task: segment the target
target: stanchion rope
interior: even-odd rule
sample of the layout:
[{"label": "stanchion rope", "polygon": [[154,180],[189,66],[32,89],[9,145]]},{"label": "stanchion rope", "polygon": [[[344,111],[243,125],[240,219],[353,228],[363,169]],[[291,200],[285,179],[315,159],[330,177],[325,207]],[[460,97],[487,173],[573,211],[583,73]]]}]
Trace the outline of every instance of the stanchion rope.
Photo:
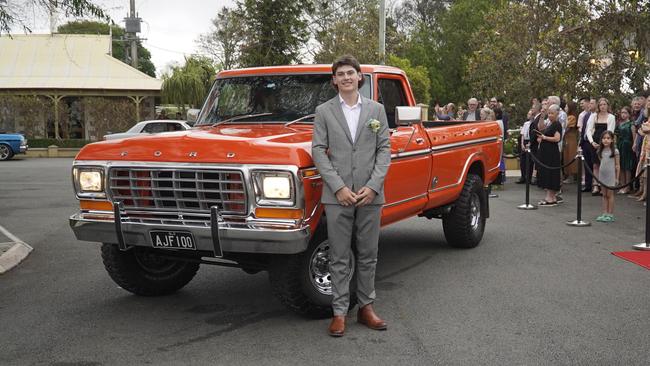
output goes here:
[{"label": "stanchion rope", "polygon": [[639,172],[630,182],[623,185],[616,186],[612,187],[605,184],[601,182],[598,178],[593,172],[591,168],[583,161],[584,168],[592,175],[593,179],[597,181],[602,187],[612,190],[619,190],[626,187],[630,186],[637,180],[638,180],[647,168],[648,167],[647,165],[642,168]]},{"label": "stanchion rope", "polygon": [[552,170],[556,170],[563,169],[569,166],[575,162],[577,160],[578,156],[575,157],[570,161],[566,164],[562,165],[558,167],[551,167],[545,164],[538,160],[536,156],[534,154],[530,153],[529,155],[535,163],[547,169]]}]

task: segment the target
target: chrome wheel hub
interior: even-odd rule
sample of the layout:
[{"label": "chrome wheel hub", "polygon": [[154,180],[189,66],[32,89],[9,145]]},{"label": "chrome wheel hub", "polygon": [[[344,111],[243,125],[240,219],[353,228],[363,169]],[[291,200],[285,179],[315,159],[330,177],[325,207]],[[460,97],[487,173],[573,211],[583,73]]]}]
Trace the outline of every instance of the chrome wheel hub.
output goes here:
[{"label": "chrome wheel hub", "polygon": [[475,193],[471,194],[470,207],[470,223],[472,230],[477,230],[481,219],[480,200],[479,196]]},{"label": "chrome wheel hub", "polygon": [[332,295],[331,282],[331,275],[329,269],[329,244],[327,240],[319,244],[312,254],[309,264],[309,273],[311,282],[318,292],[325,295]]},{"label": "chrome wheel hub", "polygon": [[9,148],[5,145],[0,145],[0,160],[4,160],[8,158],[9,154]]}]

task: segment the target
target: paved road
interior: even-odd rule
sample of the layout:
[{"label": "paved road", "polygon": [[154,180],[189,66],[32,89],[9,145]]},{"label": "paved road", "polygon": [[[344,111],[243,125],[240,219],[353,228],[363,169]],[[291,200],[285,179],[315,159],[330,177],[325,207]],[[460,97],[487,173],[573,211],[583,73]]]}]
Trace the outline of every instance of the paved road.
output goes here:
[{"label": "paved road", "polygon": [[[326,336],[327,320],[306,320],[290,313],[271,295],[266,274],[249,275],[238,269],[203,266],[195,280],[175,295],[159,298],[136,297],[116,287],[103,270],[97,244],[75,241],[66,220],[76,207],[69,176],[70,159],[26,159],[0,163],[0,224],[36,248],[29,258],[12,271],[0,277],[0,365],[70,365],[287,364],[460,365],[476,364],[499,365],[551,365],[574,364],[605,365],[645,365],[650,364],[649,271],[610,255],[610,251],[629,250],[631,244],[642,241],[643,207],[625,198],[617,198],[618,223],[581,228],[568,227],[563,223],[575,217],[575,197],[567,192],[565,205],[526,212],[514,209],[523,200],[523,187],[510,184],[491,201],[492,217],[481,246],[471,250],[453,250],[445,244],[440,222],[415,217],[382,230],[377,280],[379,313],[389,321],[389,331],[376,333],[352,323],[345,338],[335,339]],[[585,197],[585,217],[591,220],[598,215],[599,197]],[[541,199],[541,192],[533,190],[533,198]]]}]

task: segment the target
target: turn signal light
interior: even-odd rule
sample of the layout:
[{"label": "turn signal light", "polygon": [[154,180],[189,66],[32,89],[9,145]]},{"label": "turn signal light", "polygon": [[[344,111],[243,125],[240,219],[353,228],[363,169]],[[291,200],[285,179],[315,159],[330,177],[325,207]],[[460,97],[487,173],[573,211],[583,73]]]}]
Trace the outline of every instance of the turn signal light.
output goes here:
[{"label": "turn signal light", "polygon": [[307,169],[301,170],[301,172],[302,176],[306,178],[315,176],[319,174],[319,171],[313,168],[309,169]]},{"label": "turn signal light", "polygon": [[82,210],[105,211],[113,211],[113,206],[111,202],[107,201],[80,200],[80,207]]},{"label": "turn signal light", "polygon": [[260,207],[255,209],[255,214],[257,218],[287,219],[303,219],[303,209],[296,209],[274,208],[262,208]]}]

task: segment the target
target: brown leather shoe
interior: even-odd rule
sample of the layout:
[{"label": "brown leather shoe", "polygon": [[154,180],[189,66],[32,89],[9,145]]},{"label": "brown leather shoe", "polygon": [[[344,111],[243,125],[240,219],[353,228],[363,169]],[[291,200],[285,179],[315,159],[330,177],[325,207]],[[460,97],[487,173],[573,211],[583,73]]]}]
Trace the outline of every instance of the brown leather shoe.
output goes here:
[{"label": "brown leather shoe", "polygon": [[357,321],[360,323],[365,325],[370,328],[374,330],[387,330],[387,323],[376,315],[373,309],[372,304],[369,304],[359,308],[357,315]]},{"label": "brown leather shoe", "polygon": [[344,335],[345,331],[345,316],[340,316],[334,315],[328,329],[328,334],[333,337],[340,337]]}]

